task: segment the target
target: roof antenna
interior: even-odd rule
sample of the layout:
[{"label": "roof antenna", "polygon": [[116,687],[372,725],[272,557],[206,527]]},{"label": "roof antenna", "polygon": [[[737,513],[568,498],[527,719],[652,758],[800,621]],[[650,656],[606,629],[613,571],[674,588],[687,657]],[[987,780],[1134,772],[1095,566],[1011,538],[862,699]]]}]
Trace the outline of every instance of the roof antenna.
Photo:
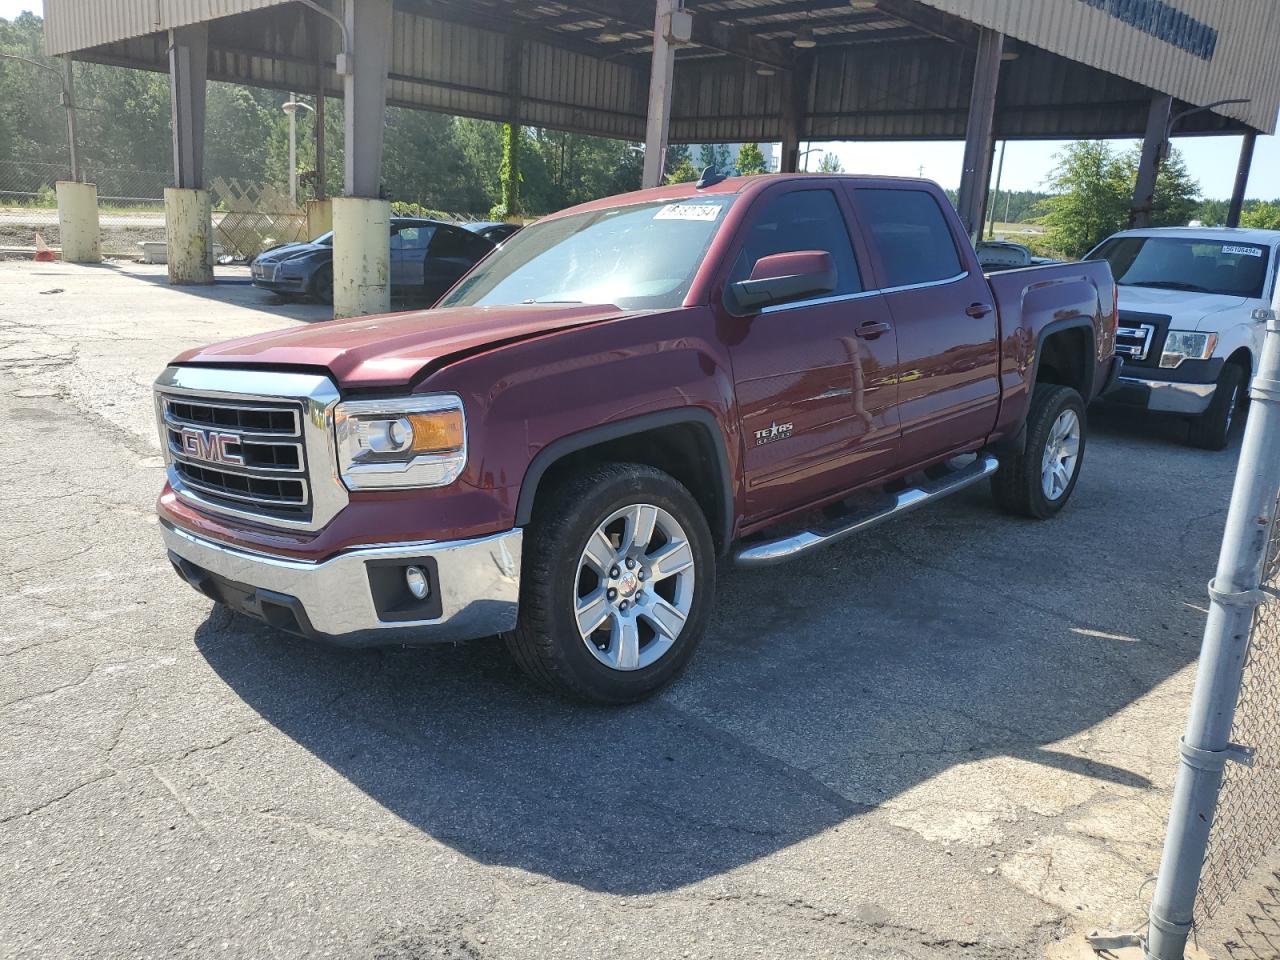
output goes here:
[{"label": "roof antenna", "polygon": [[719,183],[725,180],[726,176],[718,172],[714,165],[708,165],[702,171],[700,177],[695,186],[696,189],[703,189]]}]

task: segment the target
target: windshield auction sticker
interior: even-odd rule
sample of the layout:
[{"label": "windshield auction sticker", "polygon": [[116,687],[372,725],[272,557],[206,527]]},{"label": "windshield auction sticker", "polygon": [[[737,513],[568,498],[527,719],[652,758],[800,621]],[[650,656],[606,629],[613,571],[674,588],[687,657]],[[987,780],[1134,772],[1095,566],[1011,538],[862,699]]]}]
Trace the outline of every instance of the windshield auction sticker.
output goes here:
[{"label": "windshield auction sticker", "polygon": [[716,221],[722,208],[719,204],[705,204],[671,203],[660,208],[654,216],[653,220],[675,220]]},{"label": "windshield auction sticker", "polygon": [[1230,245],[1223,245],[1222,250],[1222,255],[1227,256],[1247,256],[1260,258],[1264,256],[1264,252],[1262,248],[1250,246]]}]

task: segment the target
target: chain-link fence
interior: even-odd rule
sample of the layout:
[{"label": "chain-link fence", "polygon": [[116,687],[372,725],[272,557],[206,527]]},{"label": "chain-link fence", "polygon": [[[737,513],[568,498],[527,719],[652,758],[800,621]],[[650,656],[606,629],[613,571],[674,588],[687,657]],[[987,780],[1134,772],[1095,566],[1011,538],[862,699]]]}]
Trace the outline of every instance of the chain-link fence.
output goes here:
[{"label": "chain-link fence", "polygon": [[[1280,842],[1280,599],[1270,595],[1255,611],[1230,740],[1252,750],[1252,765],[1233,763],[1226,766],[1202,871],[1195,913],[1196,922],[1202,924],[1222,906],[1254,869]],[[1262,590],[1272,594],[1280,590],[1280,512],[1273,510]]]},{"label": "chain-link fence", "polygon": [[1169,825],[1144,945],[1148,960],[1182,960],[1189,934],[1218,910],[1266,857],[1276,854],[1280,835],[1280,327],[1280,291],[1273,310],[1257,314],[1267,322],[1266,340],[1250,394],[1252,400],[1214,581],[1209,584],[1210,606],[1173,795]]},{"label": "chain-link fence", "polygon": [[[83,163],[84,179],[97,185],[102,248],[105,256],[137,256],[142,241],[165,241],[165,229],[163,191],[172,181],[170,172],[111,167],[88,161]],[[51,247],[59,247],[60,239],[55,184],[70,177],[69,165],[64,162],[21,160],[2,160],[0,164],[0,248],[26,250],[36,247],[36,233]]]}]

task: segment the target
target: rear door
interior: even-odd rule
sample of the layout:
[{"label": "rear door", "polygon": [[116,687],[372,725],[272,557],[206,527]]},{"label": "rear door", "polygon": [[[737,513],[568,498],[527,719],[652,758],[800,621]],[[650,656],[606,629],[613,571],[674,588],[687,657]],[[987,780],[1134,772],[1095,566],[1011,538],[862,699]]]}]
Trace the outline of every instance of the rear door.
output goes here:
[{"label": "rear door", "polygon": [[752,519],[761,519],[850,488],[888,471],[895,460],[898,428],[895,400],[896,338],[884,298],[867,290],[860,261],[866,255],[859,239],[856,245],[846,223],[847,207],[833,183],[817,181],[814,186],[777,188],[757,199],[730,259],[728,283],[748,278],[757,260],[767,255],[804,250],[826,250],[837,266],[837,287],[830,294],[766,308],[756,316],[730,316],[726,327],[743,436],[748,509]]},{"label": "rear door", "polygon": [[433,225],[409,223],[401,226],[391,234],[391,278],[392,286],[401,292],[410,289],[420,289],[424,281],[424,263],[435,229]]},{"label": "rear door", "polygon": [[934,193],[910,183],[849,188],[897,334],[899,363],[898,400],[902,431],[901,462],[905,468],[946,454],[986,436],[995,426],[1000,397],[998,320],[990,288],[952,217],[948,218]]}]

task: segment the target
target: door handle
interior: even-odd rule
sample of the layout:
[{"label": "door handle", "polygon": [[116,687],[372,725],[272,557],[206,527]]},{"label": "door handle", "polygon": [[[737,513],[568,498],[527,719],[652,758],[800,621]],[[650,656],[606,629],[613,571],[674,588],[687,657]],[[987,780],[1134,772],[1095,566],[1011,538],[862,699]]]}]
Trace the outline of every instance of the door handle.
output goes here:
[{"label": "door handle", "polygon": [[890,331],[891,327],[887,322],[866,321],[857,327],[854,331],[855,335],[861,338],[868,339],[874,339]]},{"label": "door handle", "polygon": [[980,319],[990,315],[993,309],[991,305],[975,302],[967,307],[965,311],[968,316],[975,319]]}]

